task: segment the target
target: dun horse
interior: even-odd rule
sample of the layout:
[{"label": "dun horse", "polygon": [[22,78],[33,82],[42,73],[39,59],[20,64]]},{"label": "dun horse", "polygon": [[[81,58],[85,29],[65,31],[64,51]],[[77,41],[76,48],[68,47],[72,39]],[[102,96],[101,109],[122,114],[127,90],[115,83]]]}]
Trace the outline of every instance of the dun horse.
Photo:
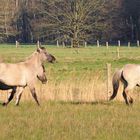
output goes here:
[{"label": "dun horse", "polygon": [[45,48],[43,47],[38,47],[36,51],[26,60],[23,62],[16,63],[14,64],[4,63],[0,63],[0,89],[3,90],[9,90],[9,96],[6,102],[3,103],[3,105],[7,105],[13,98],[15,93],[16,93],[16,105],[19,105],[19,102],[23,91],[26,86],[28,86],[33,97],[38,105],[39,105],[39,101],[38,101],[35,89],[35,83],[36,79],[39,79],[43,84],[47,82],[47,79],[45,73],[45,69],[43,65],[43,62],[47,61],[51,62],[55,61],[55,57],[47,52]]},{"label": "dun horse", "polygon": [[110,100],[114,99],[116,97],[119,87],[120,80],[122,82],[124,86],[123,93],[122,93],[125,100],[125,102],[128,106],[129,105],[133,103],[133,99],[130,95],[131,89],[132,91],[135,86],[140,86],[140,65],[132,64],[128,64],[126,65],[121,69],[115,72],[115,75],[114,73],[112,82],[113,86],[113,93],[111,97],[110,96]]}]

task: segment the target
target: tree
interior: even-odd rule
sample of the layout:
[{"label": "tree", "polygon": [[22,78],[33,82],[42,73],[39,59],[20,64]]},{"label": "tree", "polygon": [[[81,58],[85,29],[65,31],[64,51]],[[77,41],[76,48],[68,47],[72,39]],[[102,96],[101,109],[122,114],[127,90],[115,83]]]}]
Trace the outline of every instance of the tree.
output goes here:
[{"label": "tree", "polygon": [[[37,25],[38,29],[40,28],[41,34],[37,34],[42,38],[47,38],[47,35],[49,35],[50,38],[52,34],[52,36],[56,39],[60,39],[58,40],[63,41],[67,40],[70,42],[72,39],[73,43],[73,47],[78,47],[79,42],[81,41],[88,40],[90,34],[92,29],[94,28],[93,26],[96,21],[96,19],[92,20],[92,16],[98,16],[98,14],[97,14],[101,9],[103,6],[102,0],[97,0],[99,1],[93,0],[63,0],[55,1],[57,0],[50,1],[42,0],[39,7],[40,7],[40,10],[37,16],[38,17],[40,18],[36,19],[40,24],[39,25],[35,24],[33,25]],[[50,34],[48,34],[45,32],[46,31]]]},{"label": "tree", "polygon": [[138,0],[123,0],[123,5],[124,9],[123,14],[125,21],[126,30],[125,32],[127,36],[128,39],[133,41],[135,40],[139,40],[140,38],[140,1]]},{"label": "tree", "polygon": [[16,18],[16,10],[14,10],[15,6],[15,1],[13,0],[1,0],[0,9],[0,41],[8,41],[9,38],[12,38],[16,36],[16,27],[14,23],[14,22]]},{"label": "tree", "polygon": [[32,27],[31,22],[33,18],[34,11],[32,11],[32,7],[33,7],[35,3],[34,2],[36,1],[32,0],[22,0],[18,2],[19,4],[18,18],[17,21],[17,29],[19,33],[17,36],[18,39],[22,42],[26,43],[29,42],[27,43],[33,42],[33,40]]},{"label": "tree", "polygon": [[[99,34],[101,33],[100,39],[104,40],[104,39],[109,41],[110,40],[117,38],[117,39],[122,37],[124,25],[123,23],[122,12],[122,0],[115,0],[109,1],[111,0],[106,0],[103,7],[102,8],[100,12],[101,13],[97,13],[101,16],[97,16],[99,17],[96,23],[97,28],[95,29],[99,30],[100,33]],[[97,18],[96,16],[95,18]]]},{"label": "tree", "polygon": [[16,40],[27,43],[35,42],[39,39],[43,42],[49,41],[49,43],[53,43],[57,40],[68,43],[72,42],[72,47],[77,47],[85,41],[91,43],[96,40],[114,40],[118,39],[125,40],[132,40],[132,41],[140,39],[140,1],[138,0],[92,0],[0,0],[0,41],[8,42],[12,42]]}]

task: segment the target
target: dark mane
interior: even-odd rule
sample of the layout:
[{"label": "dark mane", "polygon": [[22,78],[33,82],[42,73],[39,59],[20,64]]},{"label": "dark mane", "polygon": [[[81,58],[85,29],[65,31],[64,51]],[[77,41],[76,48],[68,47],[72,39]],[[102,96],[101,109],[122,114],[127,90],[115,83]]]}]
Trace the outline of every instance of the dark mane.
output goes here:
[{"label": "dark mane", "polygon": [[43,72],[45,72],[45,67],[42,63]]},{"label": "dark mane", "polygon": [[45,50],[45,47],[40,47],[40,49]]}]

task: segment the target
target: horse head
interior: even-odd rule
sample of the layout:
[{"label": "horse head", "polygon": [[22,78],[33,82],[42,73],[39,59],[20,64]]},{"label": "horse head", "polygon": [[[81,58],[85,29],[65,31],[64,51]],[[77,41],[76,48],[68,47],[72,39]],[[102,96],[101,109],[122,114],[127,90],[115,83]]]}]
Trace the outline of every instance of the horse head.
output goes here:
[{"label": "horse head", "polygon": [[37,51],[40,57],[40,60],[43,62],[47,60],[48,62],[53,63],[56,59],[53,55],[48,53],[46,49],[43,47],[39,47],[38,46]]}]

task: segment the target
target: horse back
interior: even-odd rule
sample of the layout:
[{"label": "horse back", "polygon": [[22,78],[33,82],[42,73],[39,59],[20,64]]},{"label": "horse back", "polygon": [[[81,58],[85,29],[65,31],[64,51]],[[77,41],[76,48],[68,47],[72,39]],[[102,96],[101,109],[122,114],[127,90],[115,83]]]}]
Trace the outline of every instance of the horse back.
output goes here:
[{"label": "horse back", "polygon": [[135,84],[140,83],[140,65],[134,64],[128,64],[124,66],[123,69],[123,75],[124,79],[128,82],[134,83]]}]

